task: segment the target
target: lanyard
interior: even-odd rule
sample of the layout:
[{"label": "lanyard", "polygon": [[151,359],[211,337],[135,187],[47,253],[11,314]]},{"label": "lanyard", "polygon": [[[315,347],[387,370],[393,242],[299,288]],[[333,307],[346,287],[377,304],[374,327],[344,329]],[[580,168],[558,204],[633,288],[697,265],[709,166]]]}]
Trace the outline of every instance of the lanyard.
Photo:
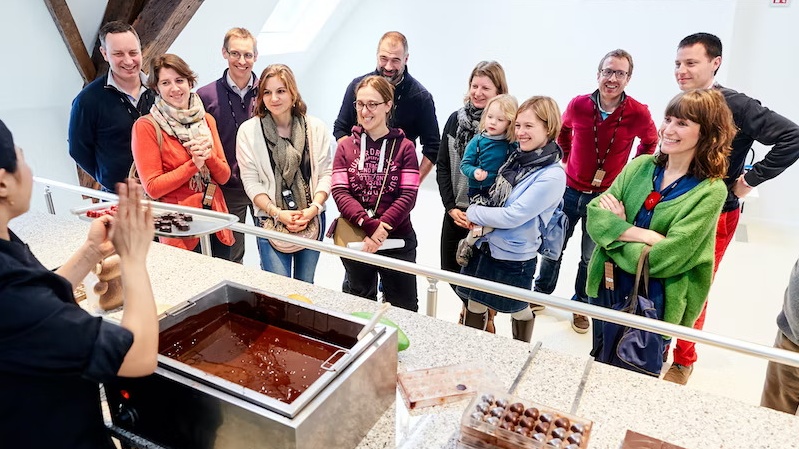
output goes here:
[{"label": "lanyard", "polygon": [[593,104],[595,115],[593,125],[593,129],[595,145],[595,149],[597,157],[597,165],[599,170],[602,170],[605,161],[613,145],[617,131],[623,118],[624,106],[626,102],[622,102],[618,107],[622,109],[619,112],[619,116],[616,122],[616,126],[614,128],[612,136],[605,154],[600,159],[600,152],[598,142],[598,136],[597,117],[601,118],[601,114],[596,102],[593,102]]},{"label": "lanyard", "polygon": [[[236,131],[240,128],[240,123],[238,122],[234,107],[231,98],[230,91],[227,89],[225,89],[230,111],[233,119]],[[255,100],[258,95],[254,95],[250,100],[249,115],[245,120],[252,116],[254,108]],[[242,108],[244,105],[244,98],[239,96],[240,101]]]}]

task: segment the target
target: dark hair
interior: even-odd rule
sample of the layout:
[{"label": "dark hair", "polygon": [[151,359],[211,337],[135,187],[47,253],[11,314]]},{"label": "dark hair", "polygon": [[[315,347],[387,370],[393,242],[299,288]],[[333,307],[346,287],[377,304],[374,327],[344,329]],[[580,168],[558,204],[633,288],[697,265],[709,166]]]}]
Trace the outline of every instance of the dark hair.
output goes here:
[{"label": "dark hair", "polygon": [[158,91],[157,87],[159,79],[159,71],[165,68],[169,68],[175,71],[182,77],[186,78],[191,88],[195,86],[197,80],[197,76],[183,59],[174,54],[164,54],[154,58],[150,63],[150,68],[147,83],[149,88]]},{"label": "dark hair", "polygon": [[99,31],[99,38],[101,46],[104,48],[106,47],[106,38],[107,34],[117,34],[121,33],[130,32],[136,37],[137,41],[141,42],[139,36],[136,31],[131,25],[121,21],[112,21],[108,22],[101,27]]},{"label": "dark hair", "polygon": [[[709,33],[702,32],[698,33],[692,34],[682,39],[678,45],[678,49],[680,49],[698,44],[703,46],[709,59],[711,60],[722,56],[722,42],[718,37]],[[718,72],[718,68],[714,71],[714,75]]]},{"label": "dark hair", "polygon": [[625,50],[621,49],[617,49],[607,53],[600,61],[598,67],[598,72],[602,71],[604,63],[608,58],[613,57],[621,59],[626,59],[629,64],[628,78],[632,76],[634,64],[633,59],[630,53]]},{"label": "dark hair", "polygon": [[467,92],[464,98],[464,103],[469,102],[469,92],[473,78],[477,76],[483,76],[488,78],[497,89],[497,95],[508,93],[508,84],[507,84],[505,72],[501,64],[495,61],[484,61],[479,62],[473,69],[468,79],[467,88]]},{"label": "dark hair", "polygon": [[[664,115],[680,119],[686,119],[700,125],[699,138],[697,142],[694,158],[689,168],[689,173],[695,177],[701,179],[709,178],[716,179],[725,178],[728,166],[728,155],[731,150],[731,144],[737,132],[732,114],[723,95],[716,89],[696,89],[678,94],[668,103]],[[658,153],[655,160],[657,165],[665,166],[668,160],[668,154]]]},{"label": "dark hair", "polygon": [[255,114],[260,117],[265,117],[269,112],[263,101],[264,92],[269,78],[276,77],[282,81],[290,94],[292,98],[292,115],[296,117],[303,117],[307,111],[307,106],[302,99],[297,86],[296,79],[291,69],[287,66],[283,64],[273,64],[266,67],[261,74],[258,90],[257,105],[255,110]]},{"label": "dark hair", "polygon": [[0,169],[4,169],[10,173],[15,173],[17,169],[17,156],[12,134],[3,121],[0,119]]},{"label": "dark hair", "polygon": [[386,40],[388,40],[394,43],[400,43],[403,47],[405,56],[409,55],[408,54],[408,43],[406,37],[401,33],[397,31],[389,31],[384,34],[379,41],[378,46],[378,52],[381,44]]}]

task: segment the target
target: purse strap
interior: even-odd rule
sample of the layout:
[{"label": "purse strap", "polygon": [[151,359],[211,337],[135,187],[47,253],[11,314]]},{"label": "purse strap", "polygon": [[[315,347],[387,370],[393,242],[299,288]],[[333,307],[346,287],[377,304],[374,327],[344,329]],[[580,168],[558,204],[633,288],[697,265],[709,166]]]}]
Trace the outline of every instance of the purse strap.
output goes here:
[{"label": "purse strap", "polygon": [[383,193],[387,178],[389,174],[390,169],[393,158],[396,143],[398,139],[394,139],[390,152],[388,161],[386,165],[385,175],[384,176],[374,209],[375,214],[376,213]]},{"label": "purse strap", "polygon": [[644,247],[639,258],[635,279],[632,290],[628,296],[628,302],[622,311],[635,314],[638,303],[637,299],[639,290],[640,283],[643,277],[643,282],[644,293],[647,298],[649,295],[649,255],[652,247],[648,245],[644,245]]}]

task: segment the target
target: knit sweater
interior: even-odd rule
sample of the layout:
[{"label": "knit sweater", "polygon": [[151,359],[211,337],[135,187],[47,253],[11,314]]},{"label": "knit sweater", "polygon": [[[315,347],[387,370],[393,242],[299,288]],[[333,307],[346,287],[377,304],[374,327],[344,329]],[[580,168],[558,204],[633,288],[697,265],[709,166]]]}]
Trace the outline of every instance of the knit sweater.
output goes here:
[{"label": "knit sweater", "polygon": [[[651,277],[663,279],[665,290],[665,304],[664,321],[691,327],[702,310],[710,287],[713,273],[716,225],[726,193],[725,184],[719,180],[705,179],[691,190],[672,200],[660,202],[656,205],[649,229],[664,235],[664,239],[652,246],[649,259]],[[601,209],[598,196],[588,204],[586,226],[591,237],[597,244],[589,264],[586,291],[589,296],[596,297],[604,274],[604,263],[611,259],[626,273],[635,273],[644,244],[618,241],[619,236],[632,226],[632,222],[653,187],[652,182],[655,168],[654,157],[646,155],[635,159],[626,166],[607,192],[623,202],[628,223],[610,211]]]},{"label": "knit sweater", "polygon": [[744,169],[747,157],[754,141],[772,147],[763,159],[755,163],[745,176],[747,184],[756,186],[777,176],[799,159],[799,125],[761,105],[759,101],[739,92],[719,85],[714,85],[724,96],[733,114],[735,124],[739,129],[732,143],[732,150],[729,156],[729,166],[725,182],[730,189],[723,210],[725,212],[737,209],[739,205],[738,199],[732,193],[731,189]]},{"label": "knit sweater", "polygon": [[513,188],[503,207],[493,207],[470,205],[466,213],[469,221],[478,225],[495,227],[495,229],[477,241],[477,247],[483,242],[488,242],[492,258],[500,260],[525,261],[536,257],[541,241],[539,226],[540,222],[548,223],[564,194],[566,183],[564,171],[557,162],[532,173]]},{"label": "knit sweater", "polygon": [[[150,196],[162,202],[201,208],[204,192],[198,192],[190,188],[189,181],[198,170],[187,151],[178,139],[167,134],[159,126],[157,130],[149,119],[142,117],[133,125],[132,140],[132,148],[137,170],[144,189]],[[212,181],[218,185],[227,182],[230,176],[230,169],[226,161],[213,116],[206,114],[205,119],[213,137],[213,149],[210,156],[205,162],[210,172]],[[199,239],[183,239],[161,238],[161,242],[169,245],[191,250],[197,246]],[[211,210],[228,213],[222,190],[218,188],[213,197]],[[215,234],[223,244],[230,246],[234,241],[232,233],[229,229],[223,229]],[[162,145],[160,149],[156,132],[162,133]]]},{"label": "knit sweater", "polygon": [[258,78],[253,75],[253,88],[248,91],[243,98],[231,88],[227,81],[228,68],[219,80],[197,89],[197,93],[203,102],[206,112],[212,115],[215,119],[227,162],[231,169],[230,179],[222,186],[227,189],[244,189],[241,179],[239,166],[236,154],[236,138],[239,127],[252,116],[254,111],[258,87]]},{"label": "knit sweater", "polygon": [[[334,157],[332,183],[332,195],[342,216],[353,224],[363,229],[369,237],[373,235],[382,220],[393,228],[388,234],[389,238],[404,238],[413,235],[413,231],[410,215],[416,201],[419,183],[418,163],[413,143],[406,138],[402,129],[390,128],[387,135],[374,141],[357,125],[353,130],[352,135],[339,143]],[[379,205],[375,205],[385,178],[385,183]],[[379,164],[382,158],[384,165],[388,163],[391,157],[390,165],[386,171]],[[366,139],[366,151],[361,152],[361,139]],[[369,217],[365,209],[371,209],[375,211],[374,217]],[[393,157],[390,156],[392,147],[394,147]],[[381,150],[385,141],[385,151]]]},{"label": "knit sweater", "polygon": [[[636,151],[636,157],[643,154],[653,154],[658,140],[657,130],[647,106],[624,94],[621,104],[603,121],[598,111],[599,91],[590,94],[577,96],[571,100],[563,114],[563,127],[557,139],[564,151],[564,160],[566,164],[567,184],[570,188],[583,192],[601,192],[607,189],[628,161],[635,137],[641,139]],[[592,186],[592,181],[598,168],[598,159],[605,159],[602,167],[606,172],[600,186]],[[593,130],[596,125],[596,136]],[[614,144],[609,148],[612,139]]]},{"label": "knit sweater", "polygon": [[135,121],[142,115],[148,113],[155,100],[154,92],[148,90],[142,93],[136,106],[129,101],[126,94],[107,84],[108,75],[95,79],[78,94],[72,104],[68,131],[69,153],[79,166],[109,191],[115,190],[116,183],[121,182],[128,176],[133,160],[131,149],[131,130]]},{"label": "knit sweater", "polygon": [[[422,154],[429,159],[432,163],[436,162],[440,142],[438,125],[433,97],[420,82],[410,75],[406,66],[402,81],[395,87],[394,98],[394,106],[388,126],[402,129],[407,139],[414,143],[419,139],[422,146]],[[357,123],[357,114],[353,104],[356,98],[355,88],[364,77],[380,74],[375,71],[353,79],[347,87],[338,116],[334,123],[333,133],[336,140],[351,133],[352,129]]]},{"label": "knit sweater", "polygon": [[[504,135],[498,136],[489,136],[483,133],[472,138],[465,150],[463,158],[460,165],[461,172],[468,178],[469,187],[479,189],[487,189],[493,184],[499,169],[506,160],[508,155],[513,149],[513,145],[506,139]],[[475,174],[476,169],[481,169],[487,171],[487,177],[482,181],[475,180]]]},{"label": "knit sweater", "polygon": [[[243,123],[238,132],[236,148],[243,186],[248,196],[253,199],[260,194],[266,194],[271,203],[275,203],[275,178],[261,124],[261,118],[256,116]],[[325,124],[320,120],[314,117],[306,115],[306,119],[310,156],[311,174],[309,182],[312,197],[318,192],[330,193],[332,167],[330,134]],[[255,215],[263,217],[268,215],[255,204]]]}]

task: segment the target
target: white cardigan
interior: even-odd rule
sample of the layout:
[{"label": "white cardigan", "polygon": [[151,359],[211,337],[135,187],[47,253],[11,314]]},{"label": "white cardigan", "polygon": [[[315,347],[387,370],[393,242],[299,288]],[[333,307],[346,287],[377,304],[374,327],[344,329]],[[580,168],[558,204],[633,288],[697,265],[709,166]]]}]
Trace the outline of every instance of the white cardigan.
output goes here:
[{"label": "white cardigan", "polygon": [[[275,191],[275,179],[261,125],[261,117],[255,116],[244,122],[240,127],[237,134],[236,152],[242,183],[248,197],[252,200],[259,194],[266,194],[274,204],[275,200],[272,196]],[[310,186],[312,193],[312,197],[318,192],[324,192],[330,195],[332,167],[331,135],[326,126],[322,121],[314,117],[305,115],[311,159],[311,173]],[[255,214],[262,217],[267,216],[266,212],[254,205]]]}]

